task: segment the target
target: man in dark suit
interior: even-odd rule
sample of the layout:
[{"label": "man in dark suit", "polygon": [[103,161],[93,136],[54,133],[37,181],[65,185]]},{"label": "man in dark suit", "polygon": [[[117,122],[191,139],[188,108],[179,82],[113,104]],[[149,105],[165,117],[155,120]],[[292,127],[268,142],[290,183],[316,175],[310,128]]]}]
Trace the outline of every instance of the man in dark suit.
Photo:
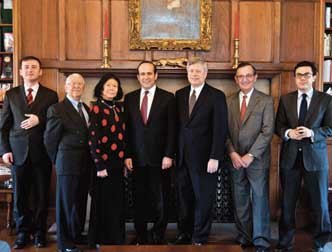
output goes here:
[{"label": "man in dark suit", "polygon": [[47,113],[47,122],[44,141],[47,151],[56,168],[57,179],[56,200],[56,212],[57,238],[58,248],[64,252],[79,252],[80,250],[75,245],[82,242],[82,233],[84,228],[85,212],[90,179],[89,175],[91,172],[91,161],[88,143],[88,123],[89,121],[88,108],[81,100],[85,84],[83,77],[78,74],[71,74],[66,78],[65,88],[66,96],[64,100],[50,107]]},{"label": "man in dark suit", "polygon": [[[139,64],[137,78],[140,84],[141,88],[126,95],[125,98],[125,107],[127,131],[126,141],[127,145],[125,164],[127,168],[133,172],[134,194],[134,220],[137,237],[135,243],[142,244],[150,243],[155,244],[159,244],[163,243],[164,233],[167,225],[168,217],[168,207],[170,187],[170,168],[172,164],[175,152],[175,110],[174,95],[155,86],[158,76],[155,65],[149,61],[144,61]],[[151,212],[149,206],[151,206],[155,217],[154,225],[148,234],[147,230],[147,221],[152,218],[147,214]]]},{"label": "man in dark suit", "polygon": [[303,179],[306,190],[309,194],[311,204],[314,218],[314,240],[311,251],[322,252],[325,243],[329,241],[331,229],[328,207],[328,163],[326,138],[332,136],[332,97],[326,94],[313,89],[313,83],[315,82],[317,71],[313,62],[304,61],[297,64],[294,69],[295,81],[297,91],[285,95],[281,97],[276,118],[276,132],[283,141],[280,157],[280,174],[281,186],[283,191],[282,196],[281,217],[279,223],[279,243],[276,251],[280,252],[293,251],[293,245],[295,230],[295,212],[298,196],[300,192],[302,180]]},{"label": "man in dark suit", "polygon": [[235,80],[241,90],[227,99],[229,124],[229,136],[226,143],[227,150],[231,160],[231,165],[230,169],[232,178],[233,194],[237,230],[238,234],[237,241],[243,247],[248,247],[252,245],[256,248],[256,252],[269,251],[270,243],[269,188],[270,144],[274,131],[274,113],[273,98],[255,89],[254,85],[258,77],[254,65],[244,62],[239,64],[236,71]]},{"label": "man in dark suit", "polygon": [[174,244],[185,244],[192,243],[196,245],[200,245],[206,243],[210,232],[213,215],[212,210],[216,194],[217,176],[216,172],[223,158],[226,137],[228,128],[227,119],[227,107],[224,93],[212,87],[205,82],[208,70],[206,63],[198,59],[194,59],[189,61],[187,66],[188,78],[190,85],[176,92],[177,121],[178,131],[178,140],[177,167],[176,172],[179,209],[178,208],[179,218],[178,222],[179,234]]},{"label": "man in dark suit", "polygon": [[[5,96],[0,125],[0,152],[5,163],[12,165],[12,173],[14,188],[14,218],[15,218],[18,237],[14,245],[14,249],[22,249],[30,239],[30,234],[34,234],[34,242],[36,247],[42,247],[46,246],[47,221],[48,209],[48,197],[52,165],[50,160],[47,155],[43,142],[43,134],[45,129],[47,108],[58,101],[57,93],[43,86],[38,82],[42,73],[40,60],[32,56],[28,56],[21,59],[20,64],[20,74],[23,78],[24,84],[7,91]],[[31,196],[33,196],[35,210],[29,209]]]}]

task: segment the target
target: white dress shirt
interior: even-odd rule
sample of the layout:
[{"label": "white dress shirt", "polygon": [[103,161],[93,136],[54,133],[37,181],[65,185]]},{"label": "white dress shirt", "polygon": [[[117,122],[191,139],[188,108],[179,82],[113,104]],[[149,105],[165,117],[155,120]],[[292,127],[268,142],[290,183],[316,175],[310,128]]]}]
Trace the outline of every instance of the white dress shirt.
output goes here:
[{"label": "white dress shirt", "polygon": [[147,90],[146,90],[142,88],[141,87],[140,98],[140,109],[142,104],[142,103],[144,95],[145,95],[145,91],[146,91],[150,92],[147,95],[148,99],[147,114],[147,119],[149,118],[149,114],[151,109],[152,104],[156,89],[156,85],[154,85],[154,86]]}]

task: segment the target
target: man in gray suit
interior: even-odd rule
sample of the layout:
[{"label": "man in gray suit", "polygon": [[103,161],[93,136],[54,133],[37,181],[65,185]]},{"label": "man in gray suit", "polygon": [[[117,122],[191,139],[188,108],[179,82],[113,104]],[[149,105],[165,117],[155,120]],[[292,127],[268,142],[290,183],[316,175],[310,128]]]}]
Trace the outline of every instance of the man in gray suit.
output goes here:
[{"label": "man in gray suit", "polygon": [[314,224],[313,234],[314,240],[311,251],[318,252],[323,251],[324,244],[329,241],[331,229],[328,207],[328,163],[326,138],[332,136],[332,97],[326,94],[313,89],[313,84],[316,79],[317,70],[313,62],[303,61],[297,64],[294,69],[295,81],[297,91],[285,95],[281,97],[276,118],[276,132],[283,141],[280,157],[280,173],[281,185],[283,192],[282,196],[281,217],[279,223],[279,243],[276,251],[281,252],[293,251],[293,245],[295,230],[295,209],[303,178],[305,187],[309,194],[314,218]]},{"label": "man in gray suit", "polygon": [[236,224],[238,233],[237,242],[243,247],[254,246],[257,252],[269,251],[270,245],[270,227],[269,212],[268,189],[270,158],[270,143],[274,130],[274,115],[273,98],[255,89],[254,85],[257,79],[257,75],[255,67],[249,63],[244,62],[239,64],[236,71],[235,80],[241,90],[227,99],[229,118],[229,136],[226,143],[228,153],[232,163],[231,172],[233,183],[233,189],[235,209]]}]

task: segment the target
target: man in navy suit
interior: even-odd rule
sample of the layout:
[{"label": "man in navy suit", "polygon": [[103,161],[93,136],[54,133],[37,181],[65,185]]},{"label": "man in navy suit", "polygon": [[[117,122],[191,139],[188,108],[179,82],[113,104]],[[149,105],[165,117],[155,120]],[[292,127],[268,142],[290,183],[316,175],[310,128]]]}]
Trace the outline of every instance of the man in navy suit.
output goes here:
[{"label": "man in navy suit", "polygon": [[179,218],[178,222],[179,232],[175,244],[185,244],[192,243],[196,245],[206,244],[210,232],[213,214],[212,213],[213,204],[215,200],[217,181],[217,170],[224,155],[225,142],[228,129],[228,120],[226,100],[223,92],[210,86],[205,82],[208,71],[206,63],[198,59],[193,59],[188,62],[187,69],[188,80],[190,84],[186,87],[177,91],[175,96],[176,100],[178,135],[177,167],[176,172],[179,209]]},{"label": "man in navy suit", "polygon": [[57,239],[58,247],[61,252],[81,252],[75,245],[83,242],[82,232],[84,228],[85,214],[90,178],[92,163],[88,142],[88,124],[89,120],[88,107],[81,100],[85,84],[83,77],[79,74],[71,74],[66,78],[65,88],[66,96],[63,101],[53,105],[48,109],[47,116],[47,123],[45,133],[44,142],[49,155],[56,168],[57,179],[56,198],[56,211]]},{"label": "man in navy suit", "polygon": [[[125,108],[127,132],[126,137],[126,142],[127,146],[125,164],[128,169],[133,172],[134,194],[134,220],[137,236],[135,244],[159,244],[163,243],[164,235],[168,219],[168,207],[170,187],[170,172],[175,152],[175,112],[174,95],[155,86],[158,75],[155,65],[149,61],[143,61],[138,66],[137,78],[140,84],[141,88],[130,93],[125,96]],[[154,224],[150,232],[147,232],[147,221],[152,218],[147,214],[151,212],[149,205],[152,207],[154,217]]]},{"label": "man in navy suit", "polygon": [[331,229],[328,206],[328,163],[326,137],[332,137],[332,97],[326,94],[313,89],[313,84],[316,80],[317,70],[313,62],[303,61],[295,66],[294,70],[295,82],[297,90],[281,97],[276,118],[276,132],[283,141],[280,156],[280,174],[281,186],[283,191],[282,196],[281,217],[279,221],[279,242],[276,251],[281,252],[286,252],[293,251],[293,246],[295,230],[295,213],[297,201],[303,179],[305,187],[309,194],[311,204],[314,216],[314,240],[311,251],[318,252],[322,252],[325,244],[329,241]]},{"label": "man in navy suit", "polygon": [[[40,59],[32,56],[28,56],[21,59],[20,66],[20,73],[25,83],[6,92],[2,113],[0,125],[0,152],[5,163],[12,165],[12,173],[14,188],[14,214],[18,236],[14,246],[15,249],[23,249],[30,238],[30,234],[34,234],[34,242],[36,247],[45,247],[46,243],[48,204],[48,197],[52,165],[43,143],[43,134],[45,129],[47,108],[58,101],[57,93],[39,84],[39,79],[42,74]],[[33,193],[35,210],[29,208],[31,192]]]}]

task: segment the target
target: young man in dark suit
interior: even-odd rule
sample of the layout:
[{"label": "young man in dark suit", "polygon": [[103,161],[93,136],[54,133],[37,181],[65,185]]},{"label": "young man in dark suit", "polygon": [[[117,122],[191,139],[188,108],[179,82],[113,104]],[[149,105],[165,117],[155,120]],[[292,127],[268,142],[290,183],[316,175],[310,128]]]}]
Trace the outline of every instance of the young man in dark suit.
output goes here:
[{"label": "young man in dark suit", "polygon": [[328,163],[326,137],[332,137],[332,97],[326,94],[313,89],[313,84],[316,80],[317,70],[314,63],[306,61],[302,61],[295,66],[294,70],[295,82],[297,91],[281,96],[276,118],[276,132],[283,141],[280,156],[280,176],[282,191],[282,196],[281,217],[279,221],[279,242],[276,251],[281,252],[286,252],[293,251],[293,246],[295,230],[295,213],[297,201],[303,179],[305,187],[309,194],[311,204],[314,216],[314,240],[311,251],[318,252],[322,252],[325,244],[329,241],[331,230],[328,205]]},{"label": "young man in dark suit", "polygon": [[179,232],[175,244],[186,244],[191,243],[195,245],[201,245],[207,242],[211,227],[213,215],[212,210],[216,195],[217,177],[217,170],[224,155],[225,142],[228,130],[227,115],[227,108],[225,96],[223,92],[210,86],[205,82],[208,71],[206,63],[198,59],[193,59],[188,62],[187,69],[187,74],[190,85],[176,92],[177,125],[178,129],[178,141],[177,164],[176,174],[177,182],[179,210],[179,218],[178,222]]},{"label": "young man in dark suit", "polygon": [[56,209],[57,241],[59,250],[63,252],[79,252],[80,250],[75,245],[83,242],[82,232],[84,228],[85,212],[87,201],[87,196],[90,183],[90,177],[92,165],[88,143],[88,124],[89,120],[88,107],[81,100],[85,84],[83,77],[79,74],[71,74],[66,78],[65,88],[66,96],[64,100],[50,107],[47,113],[47,123],[45,133],[44,142],[48,153],[56,168],[57,179],[56,198]]},{"label": "young man in dark suit", "polygon": [[[164,235],[168,219],[168,208],[170,185],[170,171],[175,151],[175,118],[174,95],[155,86],[158,76],[155,65],[149,61],[144,61],[139,64],[138,69],[137,78],[140,84],[141,88],[130,93],[125,96],[125,108],[127,132],[126,137],[127,146],[125,164],[128,169],[133,172],[134,194],[134,220],[137,237],[136,244],[159,244],[163,243]],[[147,230],[147,221],[152,218],[147,214],[151,212],[150,207],[151,205],[155,218],[154,225],[148,234]]]},{"label": "young man in dark suit", "polygon": [[[20,64],[20,74],[23,79],[24,84],[6,91],[0,124],[0,152],[4,162],[12,166],[12,173],[14,188],[14,215],[18,237],[14,245],[14,249],[22,249],[30,239],[30,234],[34,234],[34,243],[36,247],[45,247],[46,243],[48,204],[48,197],[52,165],[43,143],[43,134],[45,129],[47,108],[58,101],[57,93],[43,86],[39,83],[39,79],[42,74],[40,59],[32,56],[28,56],[21,59]],[[35,209],[31,210],[29,206],[32,192]]]}]

